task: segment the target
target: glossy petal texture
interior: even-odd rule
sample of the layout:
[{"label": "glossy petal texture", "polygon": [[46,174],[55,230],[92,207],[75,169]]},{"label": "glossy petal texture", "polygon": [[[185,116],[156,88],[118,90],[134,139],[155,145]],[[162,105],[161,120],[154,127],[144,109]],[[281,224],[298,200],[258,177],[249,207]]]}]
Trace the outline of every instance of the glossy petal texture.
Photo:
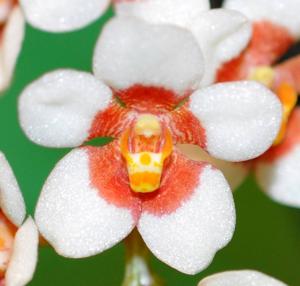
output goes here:
[{"label": "glossy petal texture", "polygon": [[13,172],[10,166],[3,153],[0,152],[0,207],[10,221],[17,226],[21,225],[25,218],[26,213],[25,204],[22,194]]},{"label": "glossy petal texture", "polygon": [[110,2],[109,0],[90,0],[88,1],[82,0],[20,0],[20,2],[24,11],[28,22],[35,27],[44,30],[54,32],[61,32],[70,31],[81,28],[97,19],[107,8]]},{"label": "glossy petal texture", "polygon": [[[234,231],[235,223],[235,213],[233,200],[230,188],[227,183],[221,172],[208,165],[201,164],[203,167],[199,170],[198,177],[198,182],[192,194],[186,199],[181,204],[175,211],[162,215],[153,213],[152,211],[145,209],[142,214],[138,224],[138,229],[148,247],[158,258],[172,267],[182,272],[189,274],[194,274],[202,270],[208,266],[217,251],[226,245],[230,240]],[[183,175],[179,178],[184,179]]]},{"label": "glossy petal texture", "polygon": [[208,85],[214,82],[218,68],[224,62],[236,57],[247,45],[251,36],[251,27],[250,23],[245,16],[238,12],[222,9],[213,9],[194,19],[193,23],[188,27],[193,33],[199,43],[204,55],[205,65],[205,72],[202,81],[202,86]]},{"label": "glossy petal texture", "polygon": [[299,94],[300,92],[300,56],[299,56],[292,58],[280,64],[275,66],[275,81],[276,81],[275,85],[278,85],[283,82],[288,83],[296,89]]},{"label": "glossy petal texture", "polygon": [[199,120],[206,133],[206,150],[213,156],[217,158],[229,161],[245,161],[257,157],[267,150],[273,143],[278,133],[280,127],[282,115],[282,107],[277,97],[268,89],[262,85],[255,82],[246,81],[231,83],[217,84],[207,88],[199,90],[192,94],[190,101],[190,109]]},{"label": "glossy petal texture", "polygon": [[104,84],[88,73],[71,70],[59,70],[47,74],[35,81],[25,88],[21,95],[19,102],[19,113],[21,126],[28,137],[34,142],[41,145],[52,147],[71,147],[81,145],[89,136],[89,132],[94,118],[99,111],[103,110],[110,104],[112,93],[110,89]]},{"label": "glossy petal texture", "polygon": [[284,283],[271,277],[257,271],[251,270],[241,270],[239,271],[229,271],[216,274],[208,277],[202,280],[198,285],[199,286],[256,286],[288,286]]},{"label": "glossy petal texture", "polygon": [[231,189],[234,190],[238,188],[242,183],[250,171],[250,165],[244,162],[242,163],[236,163],[220,160],[215,158],[211,156],[197,145],[187,144],[180,144],[175,146],[186,156],[190,159],[195,161],[206,162],[214,166],[222,172],[230,185]]},{"label": "glossy petal texture", "polygon": [[287,132],[284,140],[281,144],[270,149],[260,158],[256,161],[256,174],[259,184],[265,192],[278,202],[291,206],[300,207],[300,188],[299,190],[300,182],[299,174],[300,164],[300,108],[297,108],[292,114],[287,127]]},{"label": "glossy petal texture", "polygon": [[149,22],[155,23],[168,24],[176,24],[182,26],[186,26],[190,24],[193,20],[201,14],[201,12],[209,10],[210,6],[208,0],[150,0],[128,1],[117,0],[115,4],[117,14],[120,15],[133,16],[141,18]]},{"label": "glossy petal texture", "polygon": [[14,69],[17,61],[18,56],[20,52],[23,40],[24,34],[25,25],[24,21],[24,17],[19,7],[15,6],[12,10],[5,26],[0,44],[0,50],[1,48],[0,57],[0,91],[7,88],[12,78]]},{"label": "glossy petal texture", "polygon": [[35,270],[38,257],[38,251],[39,237],[37,228],[32,218],[28,218],[24,224],[20,227],[16,234],[14,244],[12,255],[8,267],[5,277],[5,286],[23,286],[27,284],[32,278]]},{"label": "glossy petal texture", "polygon": [[278,25],[285,27],[294,37],[298,38],[300,35],[300,18],[298,17],[298,13],[300,4],[300,0],[278,0],[274,1],[262,0],[225,0],[224,7],[235,10],[239,11],[245,15],[250,19],[254,21],[268,20]]},{"label": "glossy petal texture", "polygon": [[160,87],[173,91],[179,96],[187,94],[185,93],[198,87],[203,73],[203,58],[199,47],[193,36],[187,31],[174,26],[162,25],[152,25],[141,20],[128,17],[116,17],[106,25],[99,39],[95,50],[94,59],[94,72],[97,77],[105,81],[108,85],[117,90],[124,90],[136,85]]},{"label": "glossy petal texture", "polygon": [[67,257],[77,258],[89,256],[99,253],[111,247],[120,241],[129,234],[135,225],[135,220],[130,209],[123,207],[118,207],[103,199],[100,192],[91,183],[91,179],[89,171],[89,160],[88,149],[83,148],[73,150],[64,158],[60,161],[50,175],[45,184],[38,202],[35,217],[38,228],[43,236],[56,250],[60,254]]}]

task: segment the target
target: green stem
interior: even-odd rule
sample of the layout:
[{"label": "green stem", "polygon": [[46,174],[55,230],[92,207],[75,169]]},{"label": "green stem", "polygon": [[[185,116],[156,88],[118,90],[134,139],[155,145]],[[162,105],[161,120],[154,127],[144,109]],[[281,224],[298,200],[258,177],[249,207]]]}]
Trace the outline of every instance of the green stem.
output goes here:
[{"label": "green stem", "polygon": [[150,254],[148,249],[139,234],[135,229],[128,237],[125,241],[126,253],[126,265],[124,281],[123,280],[122,286],[163,286],[162,282],[152,271],[149,266],[149,260]]}]

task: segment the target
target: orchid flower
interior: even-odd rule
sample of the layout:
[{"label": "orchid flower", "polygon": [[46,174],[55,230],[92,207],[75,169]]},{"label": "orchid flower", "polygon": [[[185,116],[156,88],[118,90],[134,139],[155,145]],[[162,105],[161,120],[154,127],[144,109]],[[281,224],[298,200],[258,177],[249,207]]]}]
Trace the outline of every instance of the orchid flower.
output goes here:
[{"label": "orchid flower", "polygon": [[237,271],[228,271],[212,275],[202,280],[198,285],[199,286],[256,286],[286,286],[288,285],[278,280],[260,272],[253,270],[241,270]]},{"label": "orchid flower", "polygon": [[7,88],[11,80],[16,62],[20,51],[23,39],[24,33],[24,18],[17,1],[13,0],[2,0],[0,3],[0,68],[0,92]]},{"label": "orchid flower", "polygon": [[223,65],[219,72],[217,77],[218,81],[225,81],[247,79],[257,80],[273,90],[277,95],[281,101],[283,106],[283,117],[280,131],[272,147],[262,156],[248,164],[248,167],[254,170],[256,175],[257,180],[262,189],[275,200],[284,204],[296,207],[300,207],[300,193],[299,189],[300,181],[298,174],[300,166],[300,109],[296,106],[298,94],[300,91],[300,55],[278,64],[275,62],[300,38],[300,21],[296,14],[300,6],[300,0],[276,1],[250,1],[228,0],[225,3],[225,7],[238,10],[246,15],[252,21],[253,31],[252,37],[248,46],[239,57]]},{"label": "orchid flower", "polygon": [[[207,163],[189,160],[177,149],[176,144],[185,143],[197,144],[214,156],[233,161],[247,160],[260,155],[272,144],[279,130],[282,113],[280,102],[271,91],[259,83],[245,81],[213,85],[205,88],[200,88],[204,67],[203,57],[197,42],[191,34],[184,29],[169,25],[154,25],[132,17],[117,17],[106,24],[96,46],[93,63],[94,74],[72,70],[60,70],[49,73],[27,86],[20,97],[19,106],[20,123],[27,136],[35,143],[50,147],[77,147],[58,163],[44,185],[36,209],[35,218],[39,229],[45,239],[63,256],[77,258],[95,255],[111,247],[125,238],[136,228],[151,251],[155,256],[175,269],[188,274],[194,274],[205,268],[212,260],[215,253],[230,241],[235,228],[235,211],[231,191],[221,172]],[[102,147],[83,146],[89,140],[103,136],[115,138],[111,143]]]},{"label": "orchid flower", "polygon": [[[281,101],[283,108],[283,116],[280,131],[272,146],[263,156],[246,164],[234,164],[213,158],[196,146],[184,145],[180,146],[181,150],[191,158],[208,162],[221,169],[224,173],[232,188],[236,189],[243,181],[251,169],[255,170],[257,180],[262,189],[276,201],[292,206],[300,207],[299,179],[298,172],[300,166],[300,110],[296,107],[297,95],[300,90],[300,56],[295,57],[280,64],[273,65],[300,37],[300,20],[295,14],[300,8],[300,0],[277,1],[241,0],[227,0],[224,5],[225,9],[212,9],[205,15],[215,15],[216,20],[205,25],[201,23],[207,16],[199,16],[201,11],[209,8],[208,1],[181,1],[181,5],[172,5],[169,1],[155,0],[141,0],[130,5],[125,2],[116,7],[118,14],[134,15],[153,23],[166,23],[175,24],[187,28],[195,35],[203,49],[208,52],[208,56],[203,56],[210,61],[205,61],[207,67],[213,65],[210,79],[220,82],[239,80],[257,80],[273,90]],[[222,42],[229,43],[218,45],[219,41],[214,41],[215,47],[205,47],[209,41],[196,32],[206,30],[208,34],[216,30],[221,33],[222,29],[230,32],[232,36]],[[236,22],[229,19],[223,21],[217,15],[226,12],[229,16],[234,11],[242,13],[252,21],[251,30],[244,19],[236,13]],[[219,56],[223,50],[234,57],[228,57],[226,63],[223,62],[226,57]],[[232,44],[236,46],[235,53],[228,52]],[[247,38],[245,30],[251,35],[252,30],[252,36]]]},{"label": "orchid flower", "polygon": [[38,243],[39,241],[37,227],[30,216],[24,223],[26,213],[24,201],[17,182],[10,166],[2,153],[0,151],[0,285],[7,286],[22,286],[27,284],[32,278],[36,266],[37,258]]}]

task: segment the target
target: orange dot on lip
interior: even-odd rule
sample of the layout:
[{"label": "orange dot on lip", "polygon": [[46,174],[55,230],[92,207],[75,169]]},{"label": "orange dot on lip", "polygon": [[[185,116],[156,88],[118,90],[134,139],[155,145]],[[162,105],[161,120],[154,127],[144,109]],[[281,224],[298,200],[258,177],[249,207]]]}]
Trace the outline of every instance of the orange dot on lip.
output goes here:
[{"label": "orange dot on lip", "polygon": [[140,160],[141,164],[145,165],[149,165],[151,162],[151,156],[147,153],[145,153],[141,155]]}]

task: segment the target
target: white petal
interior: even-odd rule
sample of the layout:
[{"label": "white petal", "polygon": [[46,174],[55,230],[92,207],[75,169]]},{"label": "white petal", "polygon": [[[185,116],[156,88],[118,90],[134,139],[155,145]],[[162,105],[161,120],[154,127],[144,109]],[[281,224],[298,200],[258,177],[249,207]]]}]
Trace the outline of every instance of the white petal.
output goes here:
[{"label": "white petal", "polygon": [[287,286],[287,284],[281,282],[271,277],[257,271],[249,270],[242,270],[238,271],[229,271],[216,274],[208,277],[201,281],[197,286]]},{"label": "white petal", "polygon": [[249,173],[249,168],[243,163],[235,163],[217,159],[211,156],[197,145],[187,144],[181,144],[176,146],[182,153],[190,159],[201,162],[205,162],[209,163],[214,166],[221,171],[224,175],[230,186],[233,191],[237,189],[243,182]]},{"label": "white petal", "polygon": [[81,28],[89,24],[98,18],[107,8],[110,2],[109,0],[34,0],[20,0],[23,9],[27,20],[33,26],[40,29],[53,32],[62,32],[69,31]]},{"label": "white petal", "polygon": [[14,243],[13,249],[12,256],[9,263],[7,271],[5,276],[6,286],[23,286],[27,284],[32,278],[35,270],[38,256],[38,251],[39,237],[37,228],[33,220],[29,217],[19,230],[17,231]]},{"label": "white petal", "polygon": [[234,58],[248,45],[251,35],[251,24],[244,15],[236,11],[221,9],[213,9],[203,14],[194,20],[194,21],[190,26],[190,30],[192,31],[201,47],[204,56],[205,64],[205,73],[202,82],[202,86],[210,84],[214,82],[216,74],[221,65],[221,64]]},{"label": "white petal", "polygon": [[235,225],[235,215],[234,204],[231,191],[226,181],[221,172],[207,165],[202,171],[199,178],[199,184],[190,198],[185,202],[174,212],[160,217],[147,212],[143,212],[138,225],[138,229],[147,245],[154,255],[169,265],[182,272],[189,274],[194,274],[206,268],[211,262],[216,252],[223,247],[230,241],[234,231]]},{"label": "white petal", "polygon": [[47,180],[44,186],[40,197],[38,203],[35,215],[36,222],[40,232],[43,236],[56,250],[60,254],[67,257],[78,258],[94,255],[103,251],[111,247],[128,235],[135,225],[135,222],[129,209],[123,208],[119,208],[109,203],[101,197],[99,191],[91,186],[89,174],[89,164],[87,151],[83,149],[75,149],[59,162]]},{"label": "white petal", "polygon": [[203,71],[203,63],[202,54],[198,45],[194,38],[189,32],[175,26],[161,25],[152,25],[140,20],[133,18],[117,17],[106,25],[98,41],[95,52],[94,59],[94,71],[96,76],[115,89],[125,89],[137,84],[148,86],[155,86],[173,90],[179,94],[185,93],[186,91],[195,89],[199,85]]},{"label": "white petal", "polygon": [[290,151],[284,155],[279,157],[274,161],[268,162],[258,161],[256,168],[256,174],[259,184],[264,191],[276,201],[290,206],[296,207],[300,208],[300,178],[299,174],[300,166],[300,142],[299,144],[294,145]]},{"label": "white petal", "polygon": [[199,120],[206,131],[206,150],[213,156],[217,158],[229,161],[245,161],[259,156],[271,146],[277,135],[281,124],[282,112],[282,106],[276,95],[272,93],[269,89],[258,83],[250,81],[241,81],[232,83],[218,84],[200,90],[191,95],[190,109]]},{"label": "white petal", "polygon": [[41,145],[53,147],[69,147],[81,145],[87,139],[92,122],[96,114],[108,106],[112,96],[111,90],[105,85],[90,74],[85,72],[80,72],[72,70],[59,70],[47,74],[35,81],[25,88],[21,95],[19,103],[19,114],[21,126],[28,137],[34,142]]},{"label": "white petal", "polygon": [[0,205],[1,209],[5,214],[10,221],[17,226],[21,225],[25,218],[26,213],[26,209],[24,200],[18,184],[11,168],[3,153],[0,152]]},{"label": "white petal", "polygon": [[300,19],[298,15],[300,4],[300,0],[278,0],[274,1],[264,0],[226,0],[224,6],[230,9],[238,10],[252,20],[267,20],[272,22],[283,26],[289,30],[292,35],[298,38],[300,37]]},{"label": "white petal", "polygon": [[186,26],[203,12],[209,10],[210,6],[208,0],[150,0],[128,1],[118,1],[115,5],[117,14],[120,15],[133,16],[141,18],[149,22],[153,23],[170,24],[174,24],[182,26]]},{"label": "white petal", "polygon": [[25,23],[23,15],[19,7],[17,5],[12,11],[9,18],[4,30],[3,35],[2,43],[0,47],[0,90],[7,88],[12,78],[17,59],[20,52],[24,36]]}]

